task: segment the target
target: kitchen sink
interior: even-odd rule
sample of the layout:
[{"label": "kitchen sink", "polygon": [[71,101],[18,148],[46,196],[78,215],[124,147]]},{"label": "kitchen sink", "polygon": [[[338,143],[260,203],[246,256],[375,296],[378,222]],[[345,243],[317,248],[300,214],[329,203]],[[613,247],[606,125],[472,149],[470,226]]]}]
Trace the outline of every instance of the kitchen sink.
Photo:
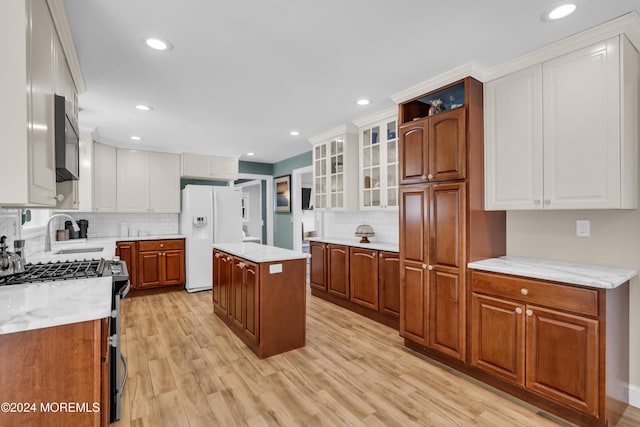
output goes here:
[{"label": "kitchen sink", "polygon": [[53,255],[64,254],[74,254],[83,253],[98,252],[102,252],[104,248],[100,247],[90,247],[88,248],[64,249],[54,252]]}]

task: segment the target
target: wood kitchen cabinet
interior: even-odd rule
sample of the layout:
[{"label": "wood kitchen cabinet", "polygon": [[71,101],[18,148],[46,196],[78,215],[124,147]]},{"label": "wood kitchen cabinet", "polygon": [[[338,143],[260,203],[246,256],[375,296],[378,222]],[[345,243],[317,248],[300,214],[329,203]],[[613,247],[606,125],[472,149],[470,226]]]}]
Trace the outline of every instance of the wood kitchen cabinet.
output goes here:
[{"label": "wood kitchen cabinet", "polygon": [[399,254],[393,252],[379,251],[379,271],[378,275],[379,285],[379,311],[384,314],[399,320],[400,306],[400,287]]},{"label": "wood kitchen cabinet", "polygon": [[116,243],[116,248],[115,255],[120,257],[121,260],[125,262],[129,276],[130,285],[132,289],[138,288],[138,278],[137,271],[138,267],[137,248],[137,242],[133,241],[120,241]]},{"label": "wood kitchen cabinet", "polygon": [[[497,210],[584,209],[637,208],[637,159],[638,129],[638,52],[623,34],[575,50],[486,83],[485,115],[486,143],[486,209]],[[601,100],[594,109],[592,104],[594,99]]]},{"label": "wood kitchen cabinet", "polygon": [[[410,348],[429,356],[457,362],[467,360],[467,263],[473,260],[504,255],[506,248],[506,216],[504,212],[488,212],[483,210],[484,163],[482,123],[483,88],[481,83],[470,77],[399,104],[400,136],[400,166],[401,174],[400,197],[400,334]],[[435,100],[449,100],[444,111],[429,115]]]},{"label": "wood kitchen cabinet", "polygon": [[310,242],[311,259],[310,266],[311,270],[310,283],[312,295],[319,297],[386,325],[397,329],[400,315],[400,293],[399,282],[400,278],[398,253],[352,246],[340,245],[315,241]]},{"label": "wood kitchen cabinet", "polygon": [[[33,411],[3,412],[0,416],[2,425],[17,426],[59,425],[64,426],[98,426],[107,427],[109,423],[109,327],[108,318],[87,321],[21,332],[0,335],[0,398],[3,402],[32,403],[38,406]],[[58,411],[54,413],[41,410],[40,405],[50,403],[55,410],[59,409],[56,405],[64,402],[88,403],[89,407],[87,411]],[[93,412],[95,403],[99,404],[99,411]]]},{"label": "wood kitchen cabinet", "polygon": [[400,143],[399,147],[400,163],[400,184],[446,181],[466,178],[466,109],[460,106],[459,108],[441,113],[415,121],[401,124],[399,129]]},{"label": "wood kitchen cabinet", "polygon": [[350,300],[355,303],[376,311],[379,309],[379,284],[378,275],[379,271],[378,262],[378,251],[360,248],[350,247],[350,278],[349,282],[350,288]]},{"label": "wood kitchen cabinet", "polygon": [[[213,251],[214,279],[214,312],[260,359],[304,346],[306,337],[306,258],[294,258],[300,255],[287,250],[271,247],[269,261],[252,261],[233,253],[217,249]],[[243,253],[242,245],[226,244]],[[282,252],[282,261],[272,261],[278,258],[278,251]]]},{"label": "wood kitchen cabinet", "polygon": [[329,244],[327,244],[327,290],[329,293],[342,298],[349,299],[349,246]]},{"label": "wood kitchen cabinet", "polygon": [[[620,364],[617,355],[604,366],[603,362],[624,349],[608,348],[605,344],[605,321],[609,309],[623,310],[624,306],[616,309],[615,304],[625,304],[624,300],[614,297],[615,292],[629,292],[623,288],[618,290],[590,289],[540,280],[472,270],[470,340],[472,366],[508,383],[523,387],[528,392],[601,421],[607,418],[604,369],[623,370],[617,374],[625,375],[627,367],[613,366]],[[609,320],[614,323],[618,314],[614,314]],[[606,308],[604,301],[608,297],[610,301]],[[627,326],[614,324],[624,330]]]},{"label": "wood kitchen cabinet", "polygon": [[327,245],[324,243],[311,241],[309,246],[310,248],[311,261],[310,266],[310,287],[313,289],[317,289],[321,291],[327,291]]},{"label": "wood kitchen cabinet", "polygon": [[137,244],[138,251],[137,255],[138,261],[138,288],[146,288],[164,286],[181,285],[185,285],[185,254],[184,239],[177,239],[173,240],[160,240],[138,241]]}]

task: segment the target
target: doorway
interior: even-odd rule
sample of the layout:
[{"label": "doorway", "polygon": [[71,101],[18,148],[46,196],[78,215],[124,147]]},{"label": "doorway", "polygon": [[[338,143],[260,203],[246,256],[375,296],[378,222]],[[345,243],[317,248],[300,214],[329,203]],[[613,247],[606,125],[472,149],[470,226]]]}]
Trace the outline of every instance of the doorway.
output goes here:
[{"label": "doorway", "polygon": [[273,177],[269,175],[239,173],[238,180],[235,181],[234,186],[242,188],[246,196],[244,200],[248,202],[244,211],[246,222],[243,218],[243,230],[246,226],[246,232],[247,236],[260,240],[261,244],[273,245]]},{"label": "doorway", "polygon": [[299,168],[292,171],[292,190],[295,197],[292,197],[293,235],[293,250],[300,252],[308,252],[308,242],[305,238],[316,232],[317,228],[315,214],[313,210],[314,199],[313,184],[313,169],[311,165],[307,167]]}]

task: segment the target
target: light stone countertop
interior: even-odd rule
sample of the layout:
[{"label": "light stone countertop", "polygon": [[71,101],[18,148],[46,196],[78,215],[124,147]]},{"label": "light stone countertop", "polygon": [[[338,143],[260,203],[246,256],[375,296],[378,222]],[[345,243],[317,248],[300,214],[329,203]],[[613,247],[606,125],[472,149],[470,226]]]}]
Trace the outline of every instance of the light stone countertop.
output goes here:
[{"label": "light stone countertop", "polygon": [[[10,333],[99,319],[107,317],[111,315],[112,281],[110,277],[31,283],[14,285],[0,286],[0,334]],[[40,263],[104,258],[108,260],[114,256],[116,242],[123,241],[170,239],[184,238],[184,235],[164,235],[117,237],[78,239],[52,242],[52,252],[39,252],[27,258],[27,263]],[[82,249],[96,247],[96,251],[71,254],[56,254],[56,252],[65,249]]]},{"label": "light stone countertop", "polygon": [[378,242],[372,241],[369,243],[360,243],[360,237],[346,238],[327,238],[313,237],[309,237],[305,240],[327,243],[343,245],[367,249],[379,250],[392,252],[399,253],[399,244],[395,243]]},{"label": "light stone countertop", "polygon": [[637,270],[563,262],[532,258],[503,256],[499,258],[494,258],[468,263],[468,267],[473,269],[554,281],[594,288],[611,289],[621,285],[637,275]]},{"label": "light stone countertop", "polygon": [[46,282],[0,286],[0,334],[5,334],[93,320],[109,317],[111,313],[112,281],[110,277]]},{"label": "light stone countertop", "polygon": [[258,263],[283,261],[308,258],[308,254],[303,253],[277,247],[259,244],[257,243],[248,242],[246,243],[229,243],[213,244],[212,247],[233,255]]}]

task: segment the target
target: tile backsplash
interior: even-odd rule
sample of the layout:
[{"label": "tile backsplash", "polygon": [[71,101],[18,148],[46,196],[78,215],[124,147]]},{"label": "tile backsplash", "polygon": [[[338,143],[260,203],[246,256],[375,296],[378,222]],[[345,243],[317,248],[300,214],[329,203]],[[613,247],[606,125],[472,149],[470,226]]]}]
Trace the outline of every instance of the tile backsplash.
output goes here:
[{"label": "tile backsplash", "polygon": [[399,222],[398,211],[390,210],[392,211],[368,211],[346,212],[323,212],[323,238],[345,238],[354,236],[355,231],[358,225],[364,224],[371,225],[376,235],[368,239],[373,242],[398,243],[399,239]]},{"label": "tile backsplash", "polygon": [[[83,219],[89,222],[87,233],[88,238],[95,237],[118,237],[137,236],[154,235],[175,234],[179,233],[179,214],[167,214],[151,213],[147,214],[127,213],[89,213],[67,212],[71,216],[77,220]],[[58,225],[59,228],[64,228],[64,219],[61,219]],[[128,230],[128,233],[124,233],[123,230]]]}]

